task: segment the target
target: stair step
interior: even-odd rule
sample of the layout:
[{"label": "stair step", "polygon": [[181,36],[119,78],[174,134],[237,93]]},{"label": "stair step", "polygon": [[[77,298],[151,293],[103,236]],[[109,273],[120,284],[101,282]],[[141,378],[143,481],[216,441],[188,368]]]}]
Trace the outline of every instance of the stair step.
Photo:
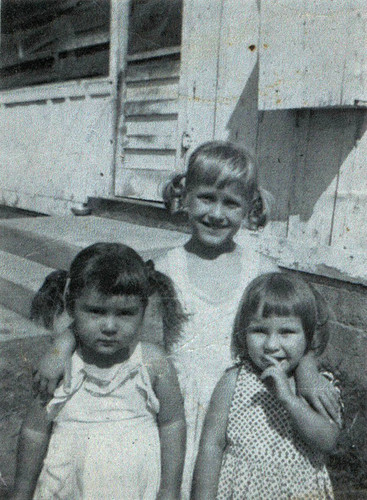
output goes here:
[{"label": "stair step", "polygon": [[7,308],[0,304],[0,315],[1,319],[0,332],[0,343],[11,341],[20,340],[32,337],[50,337],[50,332],[31,321],[25,318],[21,315]]}]

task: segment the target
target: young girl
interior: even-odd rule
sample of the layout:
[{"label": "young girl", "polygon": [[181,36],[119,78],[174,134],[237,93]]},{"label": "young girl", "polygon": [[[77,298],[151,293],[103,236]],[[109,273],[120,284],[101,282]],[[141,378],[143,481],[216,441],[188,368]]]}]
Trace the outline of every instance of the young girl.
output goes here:
[{"label": "young girl", "polygon": [[[256,167],[253,157],[240,147],[228,142],[214,141],[202,145],[195,150],[190,157],[186,174],[175,178],[165,191],[166,204],[170,206],[170,198],[175,198],[177,205],[182,206],[187,213],[192,232],[189,240],[184,246],[171,250],[155,266],[172,278],[188,318],[180,339],[168,346],[178,373],[180,385],[184,398],[187,427],[187,440],[183,488],[183,499],[189,496],[192,474],[197,452],[204,417],[213,389],[226,368],[232,365],[231,342],[231,331],[241,292],[253,278],[264,272],[278,270],[274,263],[250,248],[243,248],[235,243],[234,238],[244,220],[253,230],[266,224],[268,211],[263,194],[258,185]],[[333,394],[319,375],[313,358],[310,354],[300,364],[297,374],[300,389],[316,408],[333,412]],[[53,368],[57,365],[55,358],[51,352],[41,365],[41,383],[53,385],[60,373]],[[67,332],[56,340],[55,351],[66,356],[73,347],[72,337]]]},{"label": "young girl", "polygon": [[90,499],[176,499],[179,495],[185,448],[185,426],[183,406],[175,370],[160,347],[140,341],[140,333],[149,295],[156,291],[165,296],[163,314],[174,318],[177,328],[183,317],[168,278],[153,269],[150,263],[146,264],[134,250],[121,244],[97,243],[80,252],[71,265],[65,297],[67,310],[73,322],[71,327],[77,343],[69,368],[70,378],[68,390],[63,383],[55,392],[46,409],[37,402],[32,409],[23,426],[19,448],[18,465],[14,499],[28,499],[32,497],[44,454],[48,448],[33,498],[38,499],[58,498],[67,500]]},{"label": "young girl", "polygon": [[228,370],[216,386],[206,418],[195,472],[193,499],[285,499],[333,499],[331,484],[323,460],[323,453],[332,451],[338,437],[340,420],[336,422],[313,409],[298,393],[294,375],[300,361],[308,351],[318,348],[319,353],[326,344],[326,339],[317,338],[327,333],[325,327],[318,329],[318,319],[321,308],[314,293],[306,283],[292,276],[278,273],[270,273],[256,278],[248,287],[241,301],[235,322],[234,333],[234,342],[240,361],[237,366]]}]

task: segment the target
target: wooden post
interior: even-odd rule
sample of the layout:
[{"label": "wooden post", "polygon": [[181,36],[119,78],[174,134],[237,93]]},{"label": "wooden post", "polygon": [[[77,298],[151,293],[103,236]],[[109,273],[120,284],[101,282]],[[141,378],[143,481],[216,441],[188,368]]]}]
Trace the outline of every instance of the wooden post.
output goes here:
[{"label": "wooden post", "polygon": [[113,110],[114,136],[113,140],[114,144],[114,149],[112,171],[112,184],[110,187],[110,194],[114,196],[115,188],[116,166],[117,160],[121,155],[121,141],[119,137],[120,125],[123,121],[123,106],[122,106],[124,91],[124,78],[126,66],[126,61],[128,41],[128,28],[130,0],[111,0],[110,37],[110,49],[109,74],[113,89],[114,103]]}]

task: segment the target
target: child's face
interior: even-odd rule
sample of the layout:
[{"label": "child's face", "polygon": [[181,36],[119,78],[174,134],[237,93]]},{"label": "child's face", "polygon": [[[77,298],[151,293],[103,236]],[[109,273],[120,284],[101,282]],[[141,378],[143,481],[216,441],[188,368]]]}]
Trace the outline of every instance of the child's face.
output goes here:
[{"label": "child's face", "polygon": [[185,200],[190,222],[192,227],[192,238],[198,243],[206,247],[220,247],[230,243],[241,226],[242,221],[248,207],[239,183],[234,182],[221,188],[214,185],[201,184],[196,187],[191,188],[188,192]]},{"label": "child's face", "polygon": [[135,345],[139,337],[143,321],[145,308],[140,297],[133,295],[115,295],[111,296],[105,295],[94,289],[86,289],[75,302],[73,315],[75,328],[83,352],[90,356],[118,358],[120,353],[124,358],[130,346]]},{"label": "child's face", "polygon": [[267,318],[254,318],[249,324],[246,335],[246,339],[248,354],[250,358],[256,366],[262,370],[273,364],[278,364],[288,375],[296,368],[299,362],[304,355],[306,350],[306,338],[300,317],[294,316],[271,316]]}]

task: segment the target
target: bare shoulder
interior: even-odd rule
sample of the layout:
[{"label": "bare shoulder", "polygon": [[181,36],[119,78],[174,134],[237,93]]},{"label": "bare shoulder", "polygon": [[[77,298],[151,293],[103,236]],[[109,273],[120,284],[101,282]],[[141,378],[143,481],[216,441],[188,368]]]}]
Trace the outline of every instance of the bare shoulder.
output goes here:
[{"label": "bare shoulder", "polygon": [[221,411],[225,408],[228,409],[231,403],[233,395],[236,385],[238,374],[240,369],[237,365],[235,367],[228,369],[221,378],[217,384],[213,393],[211,405],[216,411]]},{"label": "bare shoulder", "polygon": [[152,379],[160,378],[163,376],[169,376],[170,372],[174,370],[173,366],[171,362],[168,358],[166,351],[159,345],[147,342],[141,342],[142,350],[142,355],[143,361]]}]

